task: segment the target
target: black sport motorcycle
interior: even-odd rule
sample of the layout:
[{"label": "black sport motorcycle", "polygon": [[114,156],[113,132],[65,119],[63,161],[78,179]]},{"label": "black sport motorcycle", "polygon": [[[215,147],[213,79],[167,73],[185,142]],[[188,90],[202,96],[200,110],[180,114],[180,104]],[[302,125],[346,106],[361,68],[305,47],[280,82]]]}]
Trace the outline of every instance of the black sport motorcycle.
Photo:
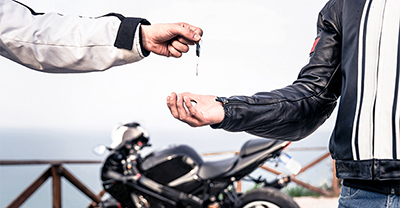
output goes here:
[{"label": "black sport motorcycle", "polygon": [[255,139],[247,141],[241,148],[240,153],[229,158],[217,161],[204,161],[197,152],[187,145],[172,145],[153,152],[142,158],[141,151],[144,147],[150,146],[147,132],[137,123],[127,123],[116,128],[113,133],[113,142],[109,148],[110,153],[105,160],[101,172],[101,179],[105,190],[112,196],[98,205],[104,208],[120,207],[139,208],[170,208],[174,207],[183,208],[255,208],[259,207],[268,208],[299,208],[293,199],[279,190],[287,184],[290,180],[288,176],[280,177],[270,183],[263,179],[249,178],[255,182],[263,185],[245,193],[237,193],[234,187],[235,182],[247,178],[249,174],[270,159],[276,159],[280,156],[283,149],[288,146],[291,142],[265,139]]}]

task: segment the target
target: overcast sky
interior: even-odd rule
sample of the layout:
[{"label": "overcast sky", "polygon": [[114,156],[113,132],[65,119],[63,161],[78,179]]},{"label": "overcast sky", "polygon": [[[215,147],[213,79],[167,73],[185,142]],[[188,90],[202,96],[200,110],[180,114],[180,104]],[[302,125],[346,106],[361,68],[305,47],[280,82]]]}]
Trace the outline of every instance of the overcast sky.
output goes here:
[{"label": "overcast sky", "polygon": [[[291,84],[295,79],[300,69],[305,65],[316,34],[316,22],[318,13],[327,0],[256,0],[248,1],[226,0],[115,0],[111,1],[103,0],[19,0],[39,12],[54,12],[96,17],[111,12],[121,13],[125,16],[146,18],[152,23],[186,22],[202,28],[204,32],[198,77],[195,73],[197,61],[194,48],[179,59],[162,57],[153,54],[139,62],[110,69],[104,72],[80,74],[50,74],[38,72],[19,65],[0,56],[1,73],[0,78],[0,128],[8,127],[63,128],[111,128],[120,121],[136,120],[151,128],[189,129],[190,127],[174,119],[170,114],[166,105],[166,97],[172,92],[189,92],[222,96],[241,95],[250,95],[260,91],[268,91]],[[329,121],[325,128],[331,130],[334,122]]]}]

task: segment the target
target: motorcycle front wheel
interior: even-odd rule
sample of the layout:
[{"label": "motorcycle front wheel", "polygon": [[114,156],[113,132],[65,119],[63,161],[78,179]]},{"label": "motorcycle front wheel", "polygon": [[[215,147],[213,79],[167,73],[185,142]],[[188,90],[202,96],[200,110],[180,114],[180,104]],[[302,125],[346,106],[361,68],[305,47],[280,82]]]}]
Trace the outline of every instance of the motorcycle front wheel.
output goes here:
[{"label": "motorcycle front wheel", "polygon": [[263,187],[252,190],[242,196],[241,195],[239,207],[238,205],[237,208],[299,208],[299,207],[293,199],[289,196],[279,190],[275,188],[269,187]]}]

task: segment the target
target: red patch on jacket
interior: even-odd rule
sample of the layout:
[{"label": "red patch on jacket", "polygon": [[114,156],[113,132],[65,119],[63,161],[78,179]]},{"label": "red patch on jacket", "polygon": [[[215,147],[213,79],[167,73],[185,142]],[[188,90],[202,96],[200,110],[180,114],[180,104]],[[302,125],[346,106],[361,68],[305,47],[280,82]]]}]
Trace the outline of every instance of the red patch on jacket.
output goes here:
[{"label": "red patch on jacket", "polygon": [[311,48],[310,54],[314,52],[316,46],[320,39],[320,37],[316,38],[318,39],[315,39],[312,49]]}]

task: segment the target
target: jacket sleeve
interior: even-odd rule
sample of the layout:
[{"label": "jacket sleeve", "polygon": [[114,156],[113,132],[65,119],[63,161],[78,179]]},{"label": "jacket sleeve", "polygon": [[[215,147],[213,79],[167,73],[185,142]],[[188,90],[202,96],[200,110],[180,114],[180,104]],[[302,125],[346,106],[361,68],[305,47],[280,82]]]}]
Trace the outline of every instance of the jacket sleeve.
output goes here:
[{"label": "jacket sleeve", "polygon": [[150,24],[147,20],[139,18],[126,18],[118,14],[110,14],[95,18],[67,15],[63,15],[55,13],[37,13],[28,7],[20,3],[9,0],[0,0],[0,55],[25,66],[39,71],[55,73],[74,73],[106,70],[111,67],[139,61],[149,54],[142,49],[140,43],[140,24]]},{"label": "jacket sleeve", "polygon": [[313,49],[311,53],[309,62],[300,72],[297,79],[293,84],[286,87],[269,92],[261,92],[257,93],[252,96],[233,96],[228,98],[220,97],[216,100],[222,101],[225,112],[225,117],[222,123],[211,126],[214,128],[221,128],[228,131],[243,131],[255,135],[268,138],[286,140],[299,140],[309,135],[329,117],[336,105],[336,101],[340,95],[341,81],[340,60],[341,62],[341,49],[340,20],[336,12],[339,5],[336,5],[335,1],[329,1],[319,15],[317,26],[317,37]]}]

